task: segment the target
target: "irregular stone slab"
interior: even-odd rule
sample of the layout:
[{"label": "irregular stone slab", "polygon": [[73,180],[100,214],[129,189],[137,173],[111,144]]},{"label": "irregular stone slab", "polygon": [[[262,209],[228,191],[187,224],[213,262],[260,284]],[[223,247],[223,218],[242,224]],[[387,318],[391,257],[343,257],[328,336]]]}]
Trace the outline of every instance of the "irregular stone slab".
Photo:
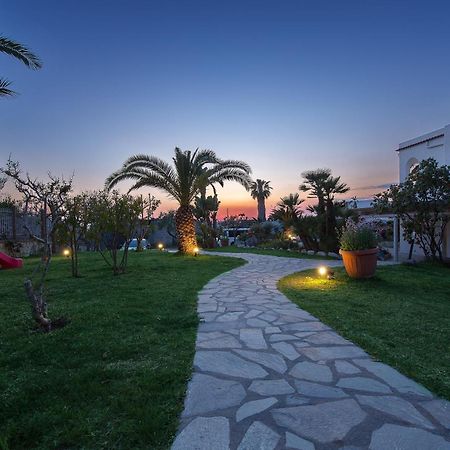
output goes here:
[{"label": "irregular stone slab", "polygon": [[313,344],[322,345],[349,345],[350,343],[349,341],[343,338],[337,334],[333,332],[322,332],[320,333],[315,333],[312,335],[305,338],[306,341]]},{"label": "irregular stone slab", "polygon": [[269,337],[269,342],[291,341],[289,340],[298,340],[298,337],[292,335],[284,334],[275,334]]},{"label": "irregular stone slab", "polygon": [[336,370],[339,374],[346,375],[351,375],[356,374],[361,372],[359,368],[349,362],[345,361],[338,360],[334,362]]},{"label": "irregular stone slab", "polygon": [[328,383],[333,380],[333,376],[331,371],[329,367],[325,365],[306,361],[298,363],[293,367],[289,373],[294,377],[311,381],[321,382]]},{"label": "irregular stone slab", "polygon": [[214,303],[210,303],[200,304],[199,305],[197,308],[198,313],[213,312],[215,312],[217,309],[217,304],[215,301]]},{"label": "irregular stone slab", "polygon": [[247,325],[250,327],[255,327],[264,328],[271,325],[270,324],[270,323],[266,321],[261,320],[257,318],[247,319]]},{"label": "irregular stone slab", "polygon": [[272,416],[277,424],[287,428],[295,433],[300,430],[304,436],[322,443],[329,443],[338,440],[342,440],[353,427],[361,423],[367,416],[365,412],[361,409],[356,401],[352,399],[346,399],[314,405],[301,406],[277,409],[271,411]]},{"label": "irregular stone slab", "polygon": [[293,346],[288,343],[284,342],[277,342],[279,343],[275,343],[271,344],[272,347],[288,359],[292,361],[296,359],[300,356]]},{"label": "irregular stone slab", "polygon": [[265,425],[261,422],[255,421],[248,429],[237,450],[274,450],[276,447],[280,438],[280,435]]},{"label": "irregular stone slab", "polygon": [[392,449],[399,450],[450,450],[450,443],[442,437],[420,429],[390,424],[386,424],[373,433],[370,445],[370,450],[388,450]]},{"label": "irregular stone slab", "polygon": [[270,397],[264,399],[251,401],[244,404],[237,410],[236,415],[236,421],[239,422],[246,418],[264,411],[272,406],[279,401],[274,397]]},{"label": "irregular stone slab", "polygon": [[315,333],[313,332],[298,332],[294,334],[296,335],[295,336],[302,338],[309,336]]},{"label": "irregular stone slab", "polygon": [[197,341],[200,342],[207,340],[217,339],[218,338],[222,337],[227,336],[226,334],[221,332],[215,331],[211,332],[199,332],[197,336]]},{"label": "irregular stone slab", "polygon": [[199,313],[199,318],[200,316],[201,321],[206,322],[211,322],[215,320],[215,319],[218,315],[218,313],[215,313],[208,312],[204,313]]},{"label": "irregular stone slab", "polygon": [[275,380],[256,380],[251,383],[249,390],[257,393],[264,396],[288,394],[295,392],[295,391],[285,379],[279,379]]},{"label": "irregular stone slab", "polygon": [[361,349],[355,346],[351,345],[352,346],[328,347],[306,347],[298,350],[303,354],[309,358],[315,361],[322,360],[329,360],[349,358],[356,358],[368,355]]},{"label": "irregular stone slab", "polygon": [[224,322],[235,321],[239,319],[239,317],[244,313],[242,312],[230,312],[223,314],[215,319],[219,322]]},{"label": "irregular stone slab", "polygon": [[315,450],[315,446],[313,443],[302,438],[289,432],[286,432],[286,447],[298,450]]},{"label": "irregular stone slab", "polygon": [[216,349],[221,348],[242,348],[242,346],[237,340],[237,339],[232,336],[228,335],[224,335],[224,336],[209,340],[203,340],[197,343],[197,347],[204,348]]},{"label": "irregular stone slab", "polygon": [[203,371],[214,372],[219,374],[251,379],[258,378],[265,378],[268,374],[263,368],[256,364],[247,361],[229,352],[213,351],[198,351],[194,358],[194,365]]},{"label": "irregular stone slab", "polygon": [[298,392],[305,396],[321,398],[330,398],[334,399],[341,398],[345,398],[349,396],[342,390],[338,388],[310,382],[306,381],[295,381],[295,385]]},{"label": "irregular stone slab", "polygon": [[267,349],[268,347],[265,340],[261,329],[245,328],[240,330],[240,340],[248,347],[254,349]]},{"label": "irregular stone slab", "polygon": [[286,396],[285,401],[286,405],[291,406],[302,405],[310,403],[310,399],[302,395],[296,394],[292,394],[294,395],[290,395]]},{"label": "irregular stone slab", "polygon": [[389,414],[402,421],[408,422],[413,425],[417,425],[424,428],[433,429],[434,427],[412,404],[402,398],[391,396],[369,396],[357,395],[356,398],[361,405],[369,406],[379,411]]},{"label": "irregular stone slab", "polygon": [[[284,360],[281,356],[275,354],[264,352],[260,352],[245,350],[236,350],[237,353],[246,358],[258,363],[279,373],[283,373],[287,371],[287,366]],[[258,377],[252,377],[255,378],[260,378]]]},{"label": "irregular stone slab", "polygon": [[224,417],[198,417],[188,424],[178,435],[173,443],[172,450],[229,450],[230,440],[229,436],[230,432],[228,419]]},{"label": "irregular stone slab", "polygon": [[219,410],[238,405],[242,402],[246,395],[245,389],[239,382],[224,380],[207,375],[196,373],[193,377],[188,386],[188,391],[183,415],[188,416],[199,414],[203,414],[212,411]]},{"label": "irregular stone slab", "polygon": [[370,360],[358,360],[353,361],[359,366],[364,368],[384,381],[389,385],[404,394],[412,394],[427,397],[432,397],[432,393],[424,387],[403,375],[388,365]]},{"label": "irregular stone slab", "polygon": [[275,315],[268,312],[266,312],[264,313],[257,318],[270,322],[272,322],[274,321],[278,318]]},{"label": "irregular stone slab", "polygon": [[336,386],[343,388],[361,391],[373,392],[378,393],[392,393],[391,389],[386,385],[382,383],[371,378],[359,377],[352,377],[348,378],[344,378],[339,381]]},{"label": "irregular stone slab", "polygon": [[281,329],[280,328],[275,326],[270,326],[272,327],[266,327],[264,330],[264,331],[266,334],[281,333]]},{"label": "irregular stone slab", "polygon": [[247,319],[255,317],[262,313],[262,311],[256,310],[251,310],[243,317]]},{"label": "irregular stone slab", "polygon": [[450,430],[450,402],[444,400],[436,399],[431,401],[421,403],[421,406],[425,408],[442,426]]},{"label": "irregular stone slab", "polygon": [[330,330],[330,328],[324,324],[318,321],[314,321],[312,322],[308,322],[294,323],[283,326],[283,330],[286,331],[298,331],[302,332],[313,331]]}]

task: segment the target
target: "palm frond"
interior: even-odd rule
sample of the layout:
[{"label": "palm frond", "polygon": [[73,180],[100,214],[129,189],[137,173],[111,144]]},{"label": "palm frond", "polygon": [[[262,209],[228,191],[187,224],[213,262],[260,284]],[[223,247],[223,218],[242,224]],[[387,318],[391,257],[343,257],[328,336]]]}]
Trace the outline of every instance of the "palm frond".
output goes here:
[{"label": "palm frond", "polygon": [[9,87],[11,83],[8,80],[4,79],[0,79],[0,96],[12,96],[17,95],[16,92],[13,91],[8,88],[8,85]]},{"label": "palm frond", "polygon": [[23,45],[10,39],[0,35],[0,52],[7,54],[23,62],[25,65],[31,69],[39,69],[42,67],[42,63],[38,57],[27,48]]}]

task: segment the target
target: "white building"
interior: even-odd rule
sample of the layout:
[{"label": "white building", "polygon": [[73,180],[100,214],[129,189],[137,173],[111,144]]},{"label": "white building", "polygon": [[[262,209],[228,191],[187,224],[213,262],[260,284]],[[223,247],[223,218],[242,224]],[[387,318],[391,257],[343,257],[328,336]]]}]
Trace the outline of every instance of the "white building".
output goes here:
[{"label": "white building", "polygon": [[[439,165],[450,165],[450,124],[445,127],[399,144],[398,152],[399,160],[399,181],[403,182],[413,167],[421,161],[425,159],[432,158],[436,160]],[[450,225],[448,223],[444,243],[444,257],[450,258]],[[400,245],[399,252],[401,257],[407,256],[410,249],[410,245],[400,237]],[[412,257],[420,258],[424,256],[418,245],[414,245]]]}]

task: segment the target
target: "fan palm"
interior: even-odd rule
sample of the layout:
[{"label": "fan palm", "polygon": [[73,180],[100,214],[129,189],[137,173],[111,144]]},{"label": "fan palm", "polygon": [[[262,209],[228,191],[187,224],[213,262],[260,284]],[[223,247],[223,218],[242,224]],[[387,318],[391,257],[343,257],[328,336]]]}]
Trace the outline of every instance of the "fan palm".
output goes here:
[{"label": "fan palm", "polygon": [[336,250],[338,241],[336,228],[337,224],[337,205],[335,201],[336,194],[342,194],[347,192],[351,189],[345,183],[340,180],[340,177],[333,177],[330,169],[320,169],[312,171],[304,172],[302,175],[305,180],[299,187],[300,191],[309,192],[308,198],[317,198],[318,204],[309,207],[310,211],[315,212],[321,221],[321,228],[320,233],[321,237],[321,241],[326,251]]},{"label": "fan palm", "polygon": [[251,170],[247,164],[241,161],[219,159],[213,150],[183,151],[176,147],[173,159],[173,166],[155,156],[141,155],[133,156],[126,160],[121,169],[110,175],[106,181],[106,186],[109,190],[123,180],[130,179],[136,181],[129,191],[145,187],[156,187],[166,192],[180,204],[175,216],[175,220],[179,243],[179,249],[181,253],[192,254],[197,244],[195,232],[195,225],[192,207],[192,203],[197,195],[201,193],[207,185],[221,184],[225,181],[236,181],[248,189],[251,181],[249,177]]},{"label": "fan palm", "polygon": [[[42,67],[42,64],[39,58],[23,45],[5,37],[0,36],[0,53],[4,53],[13,57],[25,64],[28,68],[36,70]],[[9,90],[10,82],[4,78],[0,78],[0,96],[10,96],[16,93],[10,89]]]},{"label": "fan palm", "polygon": [[290,227],[295,224],[297,220],[302,214],[300,207],[304,200],[300,199],[298,193],[291,194],[287,196],[281,198],[274,209],[271,214],[271,218],[274,220],[279,220],[284,224],[285,229]]},{"label": "fan palm", "polygon": [[258,179],[252,182],[250,186],[250,193],[253,199],[257,199],[258,215],[258,221],[263,222],[266,220],[266,212],[265,201],[271,194],[272,187],[269,185],[270,181],[260,180],[262,179]]}]

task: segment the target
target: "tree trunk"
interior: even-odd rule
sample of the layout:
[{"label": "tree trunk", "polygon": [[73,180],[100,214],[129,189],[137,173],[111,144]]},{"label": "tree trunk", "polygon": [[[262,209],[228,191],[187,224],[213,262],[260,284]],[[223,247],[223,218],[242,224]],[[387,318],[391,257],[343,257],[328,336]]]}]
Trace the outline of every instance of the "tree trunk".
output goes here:
[{"label": "tree trunk", "polygon": [[33,319],[42,327],[49,332],[51,328],[51,321],[47,315],[47,304],[43,296],[43,289],[39,289],[39,293],[36,293],[33,287],[32,281],[29,279],[27,279],[24,284],[26,293],[31,305]]},{"label": "tree trunk", "polygon": [[195,226],[194,219],[191,206],[180,206],[176,213],[175,218],[177,232],[178,238],[178,247],[180,252],[184,254],[194,254],[194,250],[197,245],[195,230]]},{"label": "tree trunk", "polygon": [[265,222],[266,220],[266,216],[265,199],[263,198],[258,198],[258,221],[261,222]]}]

